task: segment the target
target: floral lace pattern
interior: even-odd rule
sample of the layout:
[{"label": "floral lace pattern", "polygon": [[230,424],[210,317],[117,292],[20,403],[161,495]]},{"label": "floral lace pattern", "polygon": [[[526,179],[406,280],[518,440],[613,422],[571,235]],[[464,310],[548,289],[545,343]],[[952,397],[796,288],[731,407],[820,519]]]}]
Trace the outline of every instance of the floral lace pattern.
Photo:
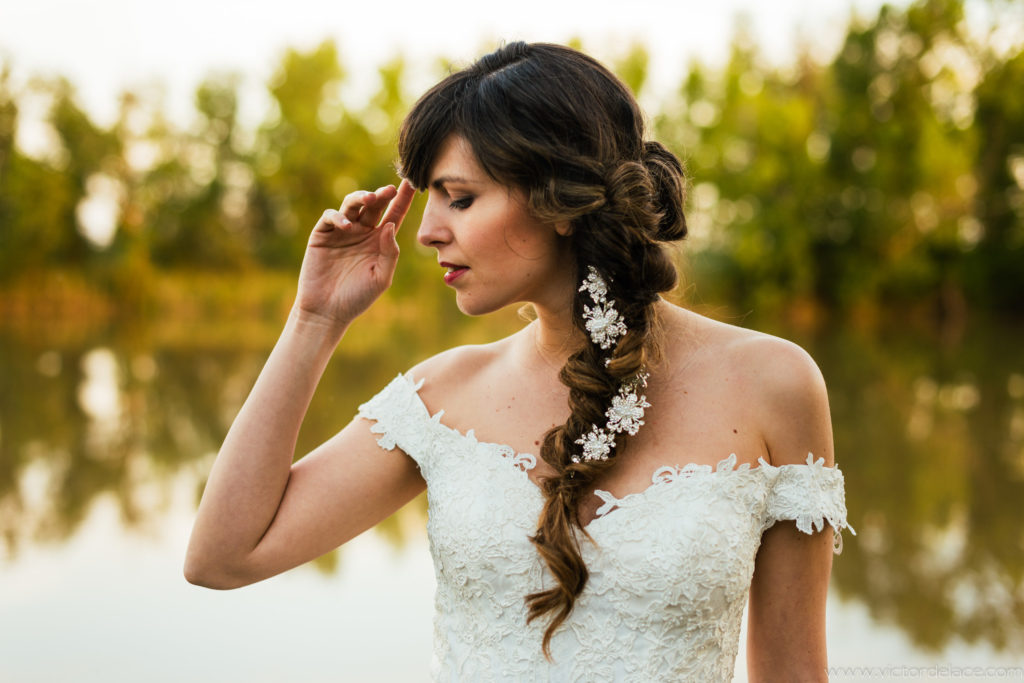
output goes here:
[{"label": "floral lace pattern", "polygon": [[429,512],[427,527],[437,582],[435,601],[433,679],[439,681],[731,681],[739,644],[740,625],[762,532],[779,520],[792,520],[806,534],[830,524],[837,539],[847,524],[842,472],[808,456],[807,465],[737,465],[734,455],[712,466],[661,467],[646,490],[618,498],[606,491],[594,491],[604,502],[587,528],[595,543],[581,537],[581,548],[591,576],[567,622],[553,635],[551,663],[541,654],[542,623],[526,624],[525,595],[553,583],[527,536],[533,533],[543,501],[541,490],[527,477],[537,459],[500,444],[478,441],[472,429],[463,434],[442,424],[443,410],[432,416],[416,393],[422,385],[401,374],[359,410],[386,451],[398,447],[416,461],[427,484]]}]

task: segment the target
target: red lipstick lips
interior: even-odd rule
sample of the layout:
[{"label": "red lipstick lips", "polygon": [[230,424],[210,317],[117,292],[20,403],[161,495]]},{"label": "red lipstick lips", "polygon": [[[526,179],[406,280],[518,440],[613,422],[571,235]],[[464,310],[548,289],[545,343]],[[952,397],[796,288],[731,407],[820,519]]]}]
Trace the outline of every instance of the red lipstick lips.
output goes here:
[{"label": "red lipstick lips", "polygon": [[451,284],[469,269],[468,267],[453,264],[445,262],[439,262],[441,266],[448,269],[448,272],[444,274],[444,280],[446,284]]}]

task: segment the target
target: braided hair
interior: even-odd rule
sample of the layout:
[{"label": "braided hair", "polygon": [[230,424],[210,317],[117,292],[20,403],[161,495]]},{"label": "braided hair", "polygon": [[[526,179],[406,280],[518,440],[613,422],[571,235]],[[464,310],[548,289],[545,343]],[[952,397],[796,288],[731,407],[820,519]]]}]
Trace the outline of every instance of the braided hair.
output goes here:
[{"label": "braided hair", "polygon": [[[564,46],[515,42],[486,55],[467,68],[451,74],[421,97],[403,123],[399,143],[402,174],[421,190],[427,187],[431,168],[444,141],[455,134],[467,140],[482,169],[496,181],[523,190],[532,216],[544,222],[568,222],[579,282],[592,266],[602,275],[628,330],[609,353],[589,343],[571,355],[560,371],[560,381],[569,388],[570,418],[546,433],[539,456],[556,472],[541,483],[545,500],[532,541],[556,582],[553,587],[525,596],[529,620],[548,619],[541,648],[549,655],[551,637],[571,612],[589,577],[575,530],[586,533],[580,519],[581,499],[601,474],[615,466],[616,457],[593,461],[579,458],[577,442],[596,424],[605,423],[605,412],[621,386],[640,375],[655,351],[656,300],[677,283],[677,272],[664,244],[685,237],[683,168],[678,159],[659,142],[644,140],[644,122],[639,108],[629,89],[597,60]],[[573,303],[573,323],[586,335],[583,315],[588,295],[577,291]],[[629,437],[620,434],[609,455],[622,453]]]}]

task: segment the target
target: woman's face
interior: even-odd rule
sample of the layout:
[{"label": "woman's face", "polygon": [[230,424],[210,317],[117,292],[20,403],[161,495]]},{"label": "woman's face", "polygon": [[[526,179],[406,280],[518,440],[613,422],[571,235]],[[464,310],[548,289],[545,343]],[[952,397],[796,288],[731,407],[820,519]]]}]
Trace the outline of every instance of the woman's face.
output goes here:
[{"label": "woman's face", "polygon": [[428,199],[417,236],[420,243],[436,249],[446,283],[454,289],[459,309],[470,315],[481,315],[517,302],[531,302],[541,307],[557,310],[569,305],[575,286],[575,269],[567,240],[554,225],[538,222],[527,210],[522,192],[497,183],[480,167],[468,143],[462,137],[451,136],[443,144],[429,176]]}]

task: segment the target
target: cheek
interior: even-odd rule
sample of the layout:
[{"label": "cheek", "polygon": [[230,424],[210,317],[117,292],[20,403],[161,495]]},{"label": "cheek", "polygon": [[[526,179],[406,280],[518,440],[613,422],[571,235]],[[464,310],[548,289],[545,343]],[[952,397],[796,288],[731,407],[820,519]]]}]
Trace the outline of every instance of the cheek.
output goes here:
[{"label": "cheek", "polygon": [[506,247],[520,258],[533,262],[556,259],[558,254],[557,242],[554,230],[546,226],[530,225],[512,227],[506,231],[505,238]]}]

